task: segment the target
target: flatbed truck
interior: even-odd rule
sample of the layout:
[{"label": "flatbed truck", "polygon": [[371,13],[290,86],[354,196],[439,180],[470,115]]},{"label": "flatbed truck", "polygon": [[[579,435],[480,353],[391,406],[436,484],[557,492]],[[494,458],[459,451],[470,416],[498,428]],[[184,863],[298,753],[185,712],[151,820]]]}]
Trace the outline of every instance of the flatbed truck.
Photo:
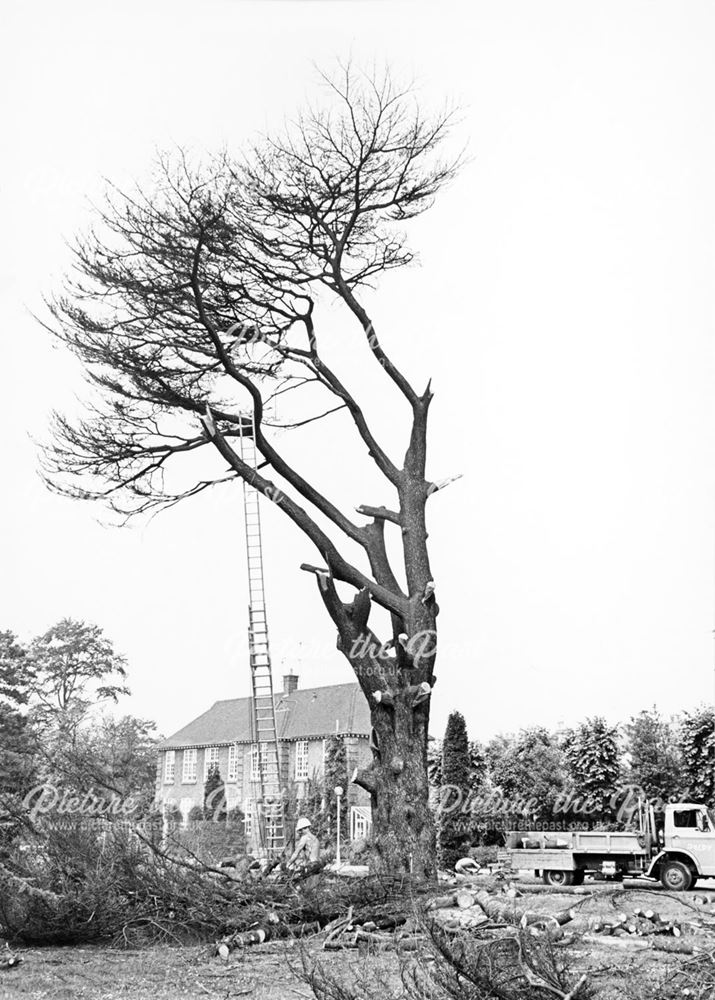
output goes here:
[{"label": "flatbed truck", "polygon": [[558,886],[582,884],[586,873],[601,878],[619,880],[626,876],[659,879],[664,887],[672,891],[687,891],[700,878],[715,877],[715,812],[704,805],[684,802],[666,805],[662,825],[657,825],[652,807],[641,807],[638,811],[638,828],[632,831],[569,830],[561,832],[547,831],[511,831],[506,834],[506,856],[512,869],[533,870],[547,884]]}]

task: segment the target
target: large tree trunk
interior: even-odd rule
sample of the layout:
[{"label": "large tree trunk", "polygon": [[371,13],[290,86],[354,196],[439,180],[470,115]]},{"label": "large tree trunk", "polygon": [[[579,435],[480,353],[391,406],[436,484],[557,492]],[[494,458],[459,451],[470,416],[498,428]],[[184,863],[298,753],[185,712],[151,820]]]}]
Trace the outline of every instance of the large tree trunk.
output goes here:
[{"label": "large tree trunk", "polygon": [[412,635],[395,644],[396,653],[391,654],[355,656],[355,651],[364,647],[365,640],[346,646],[347,636],[341,636],[340,647],[346,653],[370,706],[372,727],[371,745],[373,760],[369,767],[354,774],[353,781],[370,792],[375,836],[372,840],[370,865],[371,871],[389,874],[408,873],[431,879],[436,878],[436,840],[434,819],[429,804],[427,749],[430,697],[433,684],[436,634],[434,627],[435,603],[430,597],[429,609],[422,605],[413,625]]},{"label": "large tree trunk", "polygon": [[394,874],[406,872],[431,879],[436,876],[436,847],[434,821],[429,807],[426,751],[427,735],[427,712],[412,709],[405,701],[398,700],[394,712],[377,707],[372,713],[372,721],[379,751],[372,753],[378,758],[373,765],[374,787],[371,791],[373,821],[381,836],[374,838],[371,853],[371,870]]}]

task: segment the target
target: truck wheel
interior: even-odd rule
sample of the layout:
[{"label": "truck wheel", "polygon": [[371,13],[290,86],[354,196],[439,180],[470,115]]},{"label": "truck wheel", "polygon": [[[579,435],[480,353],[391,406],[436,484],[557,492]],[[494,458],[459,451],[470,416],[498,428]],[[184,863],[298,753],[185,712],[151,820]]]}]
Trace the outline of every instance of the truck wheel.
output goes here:
[{"label": "truck wheel", "polygon": [[691,886],[693,882],[693,878],[692,873],[686,865],[678,861],[668,861],[661,865],[660,872],[660,880],[665,889],[672,891],[687,891]]},{"label": "truck wheel", "polygon": [[543,882],[548,885],[557,886],[568,886],[573,884],[575,874],[573,871],[555,870],[545,870],[543,874]]}]

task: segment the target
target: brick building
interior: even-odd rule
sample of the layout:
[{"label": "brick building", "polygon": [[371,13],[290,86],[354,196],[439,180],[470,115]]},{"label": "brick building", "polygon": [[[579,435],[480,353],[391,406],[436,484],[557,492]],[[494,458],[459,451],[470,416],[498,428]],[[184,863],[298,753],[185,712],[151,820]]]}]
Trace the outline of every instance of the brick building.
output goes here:
[{"label": "brick building", "polygon": [[[349,776],[356,767],[365,767],[370,761],[369,737],[371,729],[368,705],[357,682],[299,690],[297,675],[290,674],[283,677],[283,691],[274,693],[278,738],[284,785],[300,801],[310,779],[320,779],[323,775],[325,743],[330,736],[338,735],[345,741],[347,764],[344,786],[347,800],[350,839],[358,839],[368,833],[371,820],[370,797],[363,789],[350,783]],[[203,806],[204,784],[212,764],[217,764],[225,785],[228,809],[238,806],[244,813],[248,846],[256,848],[255,803],[260,794],[258,767],[258,749],[251,736],[251,698],[217,701],[211,708],[160,744],[157,771],[157,801],[179,809],[186,820],[193,806]]]}]

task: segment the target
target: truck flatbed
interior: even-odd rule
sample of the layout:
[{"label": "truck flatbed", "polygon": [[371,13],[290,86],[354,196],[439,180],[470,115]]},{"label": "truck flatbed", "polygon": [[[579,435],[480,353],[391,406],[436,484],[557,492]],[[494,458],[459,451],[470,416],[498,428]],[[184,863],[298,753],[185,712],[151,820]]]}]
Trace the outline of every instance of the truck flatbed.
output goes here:
[{"label": "truck flatbed", "polygon": [[[634,831],[566,831],[556,834],[544,831],[538,831],[520,835],[509,834],[508,850],[526,854],[537,850],[556,855],[563,852],[571,852],[581,854],[590,854],[647,855],[651,849],[648,839]],[[529,848],[522,847],[524,840],[530,844]],[[538,841],[538,847],[530,847]]]}]

